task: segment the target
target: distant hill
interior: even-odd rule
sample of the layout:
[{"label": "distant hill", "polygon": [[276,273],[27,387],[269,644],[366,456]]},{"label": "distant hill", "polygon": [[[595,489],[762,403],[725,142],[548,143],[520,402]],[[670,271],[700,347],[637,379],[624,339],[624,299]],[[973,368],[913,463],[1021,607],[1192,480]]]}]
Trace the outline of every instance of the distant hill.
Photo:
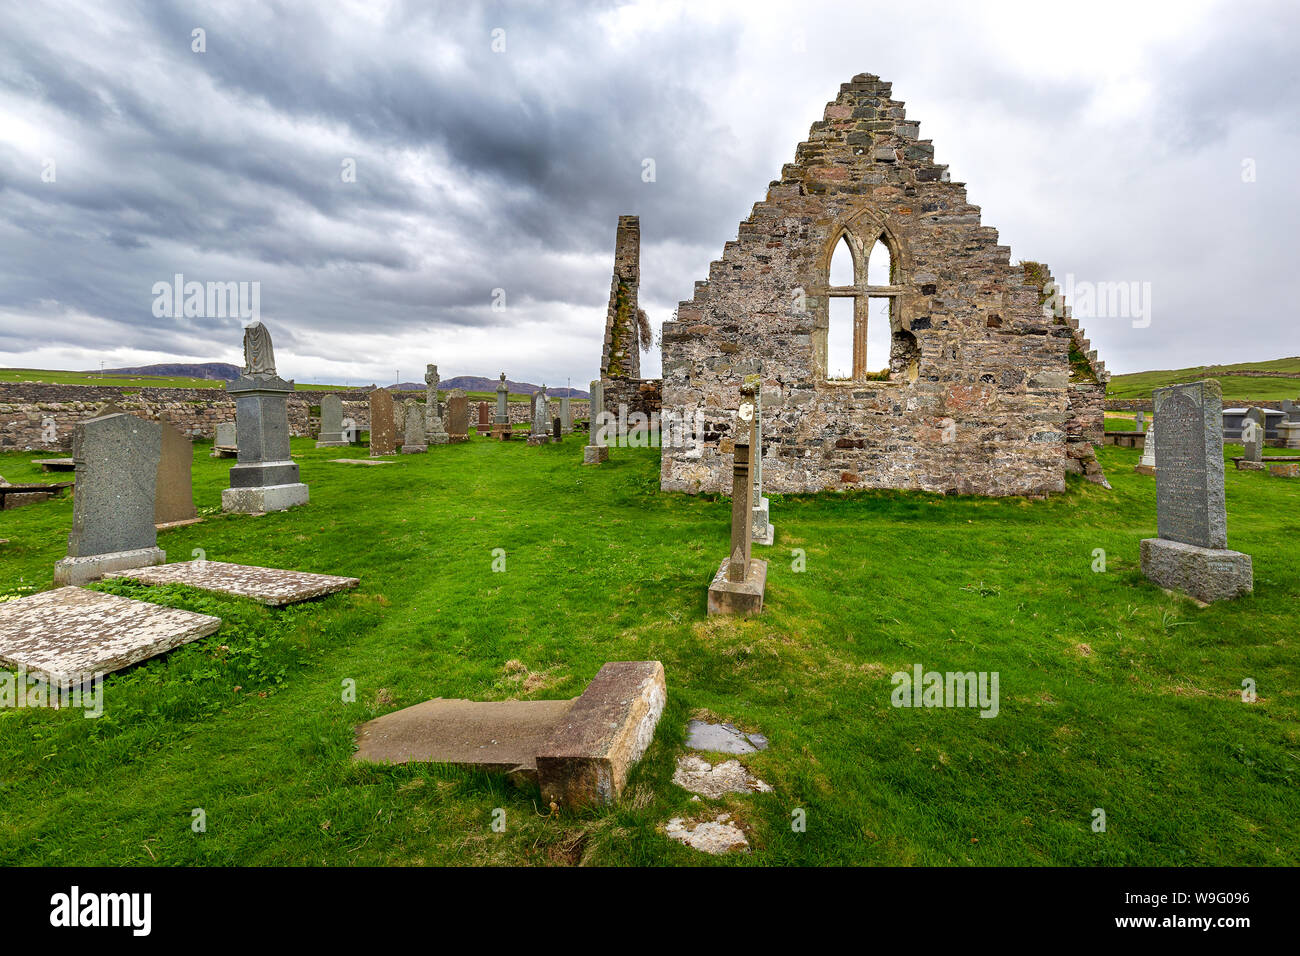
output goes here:
[{"label": "distant hill", "polygon": [[[447,391],[458,388],[470,393],[495,393],[500,379],[477,376],[458,376],[439,381],[439,391]],[[564,387],[548,387],[548,396],[552,398],[566,397],[586,399],[590,396],[587,391]],[[507,379],[508,394],[532,395],[537,393],[541,386],[528,383],[515,382]],[[397,390],[425,390],[426,386],[423,382],[404,382],[388,387]]]},{"label": "distant hill", "polygon": [[1244,399],[1275,400],[1300,398],[1300,356],[1267,361],[1196,367],[1174,370],[1157,370],[1113,376],[1107,387],[1107,397],[1114,399],[1149,399],[1154,388],[1211,378],[1218,379],[1222,385],[1225,401]]},{"label": "distant hill", "polygon": [[[102,375],[138,375],[189,378],[232,382],[239,378],[242,371],[240,367],[232,364],[215,362],[196,364],[166,363],[135,367],[104,369]],[[99,370],[89,370],[83,374],[100,375]]]}]

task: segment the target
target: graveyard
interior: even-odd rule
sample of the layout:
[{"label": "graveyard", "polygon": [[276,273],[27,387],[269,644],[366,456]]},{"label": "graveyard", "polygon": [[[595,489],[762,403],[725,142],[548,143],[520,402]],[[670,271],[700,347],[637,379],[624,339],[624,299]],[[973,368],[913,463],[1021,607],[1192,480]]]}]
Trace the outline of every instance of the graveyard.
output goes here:
[{"label": "graveyard", "polygon": [[[584,466],[585,431],[535,445],[476,436],[367,466],[364,440],[346,449],[295,436],[290,451],[310,500],[280,512],[222,512],[233,461],[211,457],[211,440],[193,443],[193,495],[199,520],[156,532],[169,566],[196,559],[357,578],[356,588],[281,607],[179,584],[103,578],[85,589],[221,619],[220,630],[105,677],[103,716],[45,708],[1,708],[0,859],[9,864],[162,865],[678,864],[713,865],[1297,865],[1300,842],[1300,717],[1293,677],[1299,543],[1292,482],[1230,465],[1242,446],[1224,446],[1229,546],[1254,559],[1254,593],[1204,606],[1148,582],[1139,565],[1139,542],[1157,535],[1156,481],[1135,472],[1142,450],[1102,445],[1097,453],[1112,490],[1071,475],[1061,495],[998,498],[893,490],[771,495],[776,542],[752,548],[767,565],[764,610],[754,618],[706,614],[706,590],[730,544],[731,496],[663,492],[658,448],[610,447],[600,465]],[[573,699],[609,661],[662,661],[668,695],[653,738],[616,803],[552,809],[536,784],[473,768],[423,762],[388,765],[354,760],[358,726],[434,698],[498,702]],[[0,513],[5,599],[47,589],[73,523],[74,499],[66,495]],[[764,787],[698,798],[675,780],[692,720],[730,724],[769,743],[738,761]],[[972,709],[891,707],[892,675],[919,665],[936,672],[997,670],[1001,677],[997,720]],[[670,838],[670,821],[722,816],[745,834],[747,850],[711,856]],[[41,480],[40,451],[0,454],[0,472],[12,483]],[[1092,828],[1099,806],[1109,822],[1104,840]],[[1244,678],[1256,682],[1258,700],[1242,703]],[[194,808],[204,810],[206,831],[193,831]]]}]

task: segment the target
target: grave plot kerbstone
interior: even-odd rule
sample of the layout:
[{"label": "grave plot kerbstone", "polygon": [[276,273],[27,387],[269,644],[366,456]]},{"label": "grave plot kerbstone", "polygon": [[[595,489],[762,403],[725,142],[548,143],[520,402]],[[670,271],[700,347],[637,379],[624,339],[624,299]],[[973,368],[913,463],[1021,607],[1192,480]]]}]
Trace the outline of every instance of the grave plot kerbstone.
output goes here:
[{"label": "grave plot kerbstone", "polygon": [[193,497],[192,482],[193,449],[191,440],[169,422],[164,419],[159,421],[161,442],[159,463],[156,471],[154,521],[156,526],[173,526],[198,520]]},{"label": "grave plot kerbstone", "polygon": [[69,688],[158,655],[180,645],[213,634],[222,623],[218,618],[76,587],[62,587],[0,604],[0,665],[24,669],[55,687]]},{"label": "grave plot kerbstone", "polygon": [[161,454],[161,425],[120,412],[78,423],[74,435],[74,456],[76,463],[73,520],[66,557],[55,564],[54,582],[61,585],[80,584],[95,580],[108,571],[163,563],[166,554],[157,547],[154,517],[157,476]]},{"label": "grave plot kerbstone", "polygon": [[397,450],[397,436],[392,394],[386,389],[376,389],[369,394],[370,430],[369,454],[373,457],[395,454]]},{"label": "grave plot kerbstone", "polygon": [[448,411],[448,430],[449,441],[455,443],[466,442],[468,438],[469,417],[468,412],[468,401],[466,393],[460,389],[454,389],[448,397],[447,405]]},{"label": "grave plot kerbstone", "polygon": [[1211,380],[1194,384],[1173,386],[1155,391],[1157,483],[1158,538],[1141,541],[1141,563],[1144,574],[1159,586],[1186,593],[1205,603],[1236,597],[1253,591],[1253,570],[1250,556],[1227,549],[1224,467],[1221,438],[1222,394],[1218,381]]},{"label": "grave plot kerbstone", "polygon": [[250,599],[267,606],[283,606],[355,588],[360,581],[356,578],[261,567],[207,560],[197,560],[144,569],[137,569],[104,575],[108,577],[125,577],[148,585],[181,584],[204,590]]},{"label": "grave plot kerbstone", "polygon": [[226,385],[226,390],[236,401],[238,460],[230,469],[230,487],[222,491],[222,511],[237,513],[259,513],[284,510],[290,507],[307,503],[309,496],[307,485],[300,481],[298,464],[291,459],[287,399],[294,390],[293,383],[280,378],[276,372],[270,334],[259,320],[244,329],[245,368],[239,379]]},{"label": "grave plot kerbstone", "polygon": [[583,465],[595,465],[608,461],[608,453],[606,423],[603,417],[603,386],[600,380],[593,380],[590,384],[590,419],[588,431],[589,443],[584,448]]},{"label": "grave plot kerbstone", "polygon": [[404,439],[401,450],[403,454],[427,453],[428,447],[425,441],[426,437],[425,417],[417,401],[409,398],[404,404],[405,413],[404,422]]},{"label": "grave plot kerbstone", "polygon": [[344,428],[342,400],[336,393],[326,392],[321,399],[321,423],[319,439],[316,443],[316,448],[349,446],[351,443],[350,437]]}]

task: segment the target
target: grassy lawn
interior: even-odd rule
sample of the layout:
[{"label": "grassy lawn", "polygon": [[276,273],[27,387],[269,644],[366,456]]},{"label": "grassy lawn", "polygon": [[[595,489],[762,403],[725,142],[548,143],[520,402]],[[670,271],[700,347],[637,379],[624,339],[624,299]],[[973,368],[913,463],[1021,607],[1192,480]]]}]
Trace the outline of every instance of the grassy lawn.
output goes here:
[{"label": "grassy lawn", "polygon": [[[1139,539],[1155,534],[1154,480],[1134,474],[1138,450],[1100,448],[1113,492],[1072,479],[1068,493],[1048,500],[950,498],[905,492],[773,498],[776,546],[755,551],[770,561],[765,615],[747,622],[705,618],[705,588],[728,547],[729,501],[660,493],[655,450],[613,449],[607,466],[582,468],[580,434],[556,446],[472,441],[370,468],[328,462],[365,453],[293,442],[312,501],[305,507],[255,518],[218,513],[229,464],[195,446],[195,494],[205,522],[159,534],[170,559],[207,558],[359,576],[357,591],[278,611],[185,589],[99,583],[96,588],[222,616],[218,634],[106,679],[104,717],[45,710],[0,710],[0,863],[9,864],[1030,864],[1300,864],[1300,702],[1295,621],[1300,589],[1300,482],[1228,470],[1229,545],[1254,556],[1255,596],[1205,609],[1147,584],[1138,567]],[[654,742],[618,808],[548,819],[535,790],[483,774],[435,766],[374,767],[352,763],[353,727],[369,718],[437,696],[492,699],[575,696],[606,660],[663,660],[670,698]],[[696,803],[670,780],[689,717],[707,713],[768,734],[772,747],[743,761],[776,792]],[[71,501],[61,500],[0,513],[0,590],[48,586],[70,525]],[[891,672],[924,669],[999,672],[1001,713],[891,707]],[[749,829],[754,853],[714,859],[668,841],[656,828],[670,818],[726,808]],[[42,478],[30,454],[0,455],[0,473],[13,482]],[[206,811],[207,832],[191,832],[192,809]],[[1245,678],[1257,682],[1258,702],[1241,702]],[[494,548],[507,551],[507,571],[491,572]],[[1092,832],[1093,808],[1105,809],[1107,832]],[[342,702],[344,680],[356,680],[357,703]],[[492,831],[493,808],[506,809],[506,831]],[[791,813],[806,811],[807,832],[792,832]],[[792,549],[806,553],[806,571],[792,570]],[[1106,572],[1093,572],[1096,549],[1105,549]]]},{"label": "grassy lawn", "polygon": [[[1151,371],[1113,376],[1107,387],[1107,397],[1113,399],[1149,399],[1154,388],[1211,378],[1217,378],[1222,385],[1225,405],[1244,399],[1272,400],[1297,399],[1300,395],[1300,357],[1268,361],[1183,369]],[[1235,371],[1255,370],[1289,373],[1287,377],[1250,377],[1231,374]]]}]

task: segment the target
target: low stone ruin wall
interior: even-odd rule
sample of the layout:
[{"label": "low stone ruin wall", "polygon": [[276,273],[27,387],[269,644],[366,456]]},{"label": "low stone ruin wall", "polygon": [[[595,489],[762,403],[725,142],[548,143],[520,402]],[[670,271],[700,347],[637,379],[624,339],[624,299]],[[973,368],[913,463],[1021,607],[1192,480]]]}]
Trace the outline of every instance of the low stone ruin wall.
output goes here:
[{"label": "low stone ruin wall", "polygon": [[618,416],[621,405],[627,405],[627,415],[642,413],[648,418],[662,410],[662,379],[638,379],[603,379],[605,409]]}]

